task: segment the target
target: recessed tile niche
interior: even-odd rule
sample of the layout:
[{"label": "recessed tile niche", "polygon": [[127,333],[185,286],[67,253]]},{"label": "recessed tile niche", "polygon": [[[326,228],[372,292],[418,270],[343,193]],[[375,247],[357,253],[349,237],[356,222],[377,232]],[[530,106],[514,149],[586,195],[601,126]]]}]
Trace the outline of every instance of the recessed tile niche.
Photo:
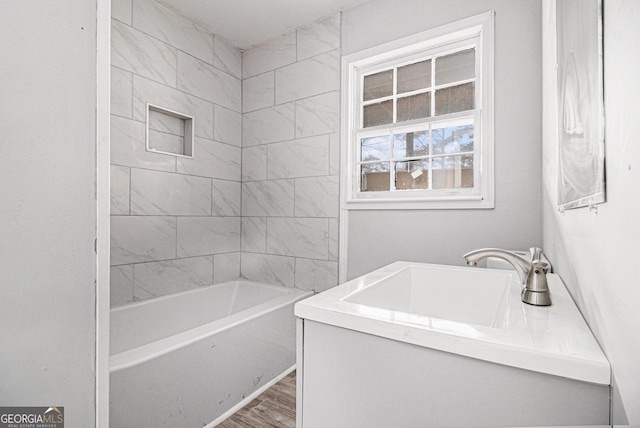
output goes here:
[{"label": "recessed tile niche", "polygon": [[155,105],[147,103],[146,126],[146,151],[160,153],[181,157],[193,158],[194,124],[194,120],[191,116]]}]

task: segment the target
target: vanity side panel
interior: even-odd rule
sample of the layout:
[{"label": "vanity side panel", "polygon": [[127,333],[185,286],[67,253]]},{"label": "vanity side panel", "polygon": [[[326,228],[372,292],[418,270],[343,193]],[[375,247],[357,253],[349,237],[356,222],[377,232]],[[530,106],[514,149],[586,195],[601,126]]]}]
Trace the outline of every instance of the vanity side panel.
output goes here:
[{"label": "vanity side panel", "polygon": [[298,374],[296,377],[296,427],[303,427],[303,378],[302,373],[304,373],[304,319],[300,318],[296,318],[296,370]]},{"label": "vanity side panel", "polygon": [[609,421],[609,387],[587,383],[487,362],[310,321],[304,319],[304,364],[302,368],[302,428],[342,427],[347,428],[385,428],[391,426],[454,426],[459,427],[498,426],[607,425]]}]

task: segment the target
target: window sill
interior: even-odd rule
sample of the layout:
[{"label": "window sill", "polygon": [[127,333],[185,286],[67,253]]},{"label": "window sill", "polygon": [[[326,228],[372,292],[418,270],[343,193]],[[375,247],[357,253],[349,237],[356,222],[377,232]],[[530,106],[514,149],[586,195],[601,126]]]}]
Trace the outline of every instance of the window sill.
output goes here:
[{"label": "window sill", "polygon": [[472,209],[493,209],[494,205],[493,198],[488,198],[464,196],[465,197],[451,197],[431,198],[427,199],[423,198],[385,198],[349,199],[344,202],[342,208],[348,210],[405,210],[410,209],[423,210]]}]

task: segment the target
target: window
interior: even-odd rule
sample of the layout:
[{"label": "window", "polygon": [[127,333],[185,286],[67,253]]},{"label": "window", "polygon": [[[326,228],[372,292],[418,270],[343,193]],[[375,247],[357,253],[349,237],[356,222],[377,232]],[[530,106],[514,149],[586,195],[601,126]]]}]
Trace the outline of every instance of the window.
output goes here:
[{"label": "window", "polygon": [[493,108],[492,103],[493,71],[493,13],[491,12],[343,58],[344,100],[347,119],[343,125],[343,162],[344,180],[343,197],[348,209],[411,208],[493,208]]}]

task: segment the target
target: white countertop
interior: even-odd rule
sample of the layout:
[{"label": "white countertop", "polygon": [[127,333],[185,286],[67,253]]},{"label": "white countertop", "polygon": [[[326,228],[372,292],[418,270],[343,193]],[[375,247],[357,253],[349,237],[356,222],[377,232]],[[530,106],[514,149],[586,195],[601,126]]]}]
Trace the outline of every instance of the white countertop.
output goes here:
[{"label": "white countertop", "polygon": [[[554,274],[547,274],[553,304],[547,307],[526,305],[519,300],[520,288],[516,284],[510,291],[508,320],[499,328],[428,317],[347,302],[343,299],[411,265],[436,266],[409,262],[396,262],[295,304],[295,315],[302,318],[425,347],[496,363],[598,384],[611,385],[610,365],[566,289],[559,276]],[[480,268],[462,268],[489,270]]]}]

